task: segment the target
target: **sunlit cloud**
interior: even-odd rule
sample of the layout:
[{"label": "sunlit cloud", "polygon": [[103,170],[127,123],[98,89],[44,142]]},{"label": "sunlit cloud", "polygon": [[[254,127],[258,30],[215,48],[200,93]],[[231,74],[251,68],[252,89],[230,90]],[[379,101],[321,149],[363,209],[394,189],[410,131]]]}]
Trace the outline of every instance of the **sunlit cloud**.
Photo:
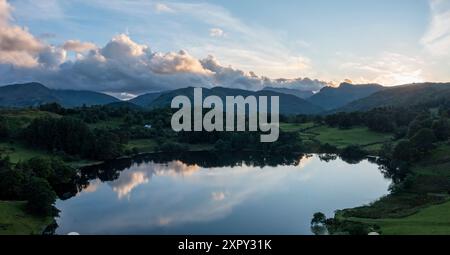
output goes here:
[{"label": "sunlit cloud", "polygon": [[67,51],[73,51],[78,53],[82,53],[87,51],[96,49],[98,47],[94,44],[89,42],[82,42],[78,40],[68,40],[63,44],[62,48],[66,50]]},{"label": "sunlit cloud", "polygon": [[412,57],[390,52],[385,52],[376,57],[356,58],[357,59],[352,58],[353,62],[345,62],[340,65],[340,70],[345,71],[352,72],[357,75],[351,79],[355,83],[376,83],[386,85],[399,85],[425,81],[423,68],[425,64],[421,58]]}]

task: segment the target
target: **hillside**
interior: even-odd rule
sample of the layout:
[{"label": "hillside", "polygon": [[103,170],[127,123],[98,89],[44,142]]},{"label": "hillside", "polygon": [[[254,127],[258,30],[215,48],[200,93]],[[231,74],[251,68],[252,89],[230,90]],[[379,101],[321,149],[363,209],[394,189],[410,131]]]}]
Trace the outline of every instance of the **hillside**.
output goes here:
[{"label": "hillside", "polygon": [[376,84],[369,84],[355,85],[347,83],[343,83],[338,87],[326,87],[311,97],[306,100],[311,103],[320,106],[326,110],[332,110],[343,106],[351,102],[359,99],[364,98],[374,93],[384,89],[384,87],[380,85]]},{"label": "hillside", "polygon": [[154,92],[156,93],[150,93],[144,94],[130,100],[129,101],[129,102],[142,107],[149,107],[152,102],[160,96],[163,94],[159,92]]},{"label": "hillside", "polygon": [[440,100],[448,100],[450,97],[450,83],[421,83],[419,84],[413,84],[398,86],[386,89],[373,94],[365,98],[352,102],[335,111],[338,112],[366,111],[378,107],[390,106],[397,107],[405,107],[428,103]]},{"label": "hillside", "polygon": [[85,105],[89,106],[94,105],[102,105],[120,101],[120,100],[111,96],[97,92],[87,91],[63,90],[56,90],[50,89],[39,83],[27,83],[23,84],[17,84],[4,86],[0,87],[0,107],[17,107],[17,108],[38,106],[42,104],[55,102],[69,108]]},{"label": "hillside", "polygon": [[[316,114],[324,111],[323,109],[304,100],[295,96],[271,91],[260,91],[256,92],[244,90],[236,89],[231,89],[220,87],[216,87],[211,89],[203,89],[203,97],[214,95],[219,96],[225,103],[226,96],[243,96],[245,97],[253,95],[254,96],[279,96],[280,108],[280,113],[285,114]],[[183,95],[189,97],[193,102],[194,90],[191,86],[190,88],[180,89],[168,92],[163,94],[151,103],[150,106],[152,108],[165,107],[169,106],[173,98],[179,95]]]},{"label": "hillside", "polygon": [[271,91],[272,91],[280,93],[293,95],[303,99],[309,98],[315,94],[311,91],[305,91],[293,89],[285,88],[266,87],[262,90]]}]

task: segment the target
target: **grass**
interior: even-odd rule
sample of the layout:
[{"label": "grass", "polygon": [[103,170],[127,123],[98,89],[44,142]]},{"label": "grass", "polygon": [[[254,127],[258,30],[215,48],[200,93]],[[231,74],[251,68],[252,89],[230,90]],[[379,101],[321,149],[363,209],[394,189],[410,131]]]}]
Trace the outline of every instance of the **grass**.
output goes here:
[{"label": "grass", "polygon": [[368,206],[339,211],[336,215],[337,219],[363,223],[379,226],[382,234],[391,235],[400,235],[404,234],[415,235],[423,234],[432,235],[450,234],[450,203],[449,199],[450,191],[450,145],[444,143],[439,145],[425,158],[413,166],[412,171],[412,181],[405,190],[385,197]]},{"label": "grass", "polygon": [[135,148],[140,152],[153,152],[155,149],[157,145],[157,143],[155,140],[149,139],[138,139],[129,141],[126,147],[127,149],[131,149]]},{"label": "grass", "polygon": [[30,148],[28,148],[24,145],[20,143],[14,142],[10,143],[4,142],[0,142],[0,154],[5,155],[10,157],[10,161],[15,164],[21,161],[25,161],[35,157],[53,157],[53,155],[44,151]]},{"label": "grass", "polygon": [[314,127],[316,124],[312,122],[307,122],[309,123],[303,123],[299,124],[295,123],[280,123],[280,129],[285,132],[299,132],[306,129]]},{"label": "grass", "polygon": [[26,161],[32,158],[39,157],[55,158],[59,158],[63,160],[68,164],[73,167],[77,168],[99,163],[95,161],[82,159],[69,159],[41,150],[30,148],[28,148],[24,145],[20,143],[16,142],[0,142],[0,155],[5,156],[9,156],[11,163],[16,164],[22,161]]},{"label": "grass", "polygon": [[38,235],[42,234],[43,230],[53,222],[53,217],[38,217],[29,215],[25,211],[26,202],[6,201],[0,201],[0,235]]},{"label": "grass", "polygon": [[381,229],[381,233],[385,235],[450,235],[450,202],[446,202],[446,203],[435,205],[422,209],[417,213],[410,216],[398,219],[358,219],[359,222],[378,225]]},{"label": "grass", "polygon": [[0,110],[0,115],[8,120],[9,125],[14,129],[20,129],[25,127],[29,125],[34,119],[46,117],[51,117],[58,118],[62,117],[60,115],[48,112],[41,111],[33,109],[23,109],[19,110]]},{"label": "grass", "polygon": [[321,127],[314,128],[308,131],[311,133],[317,134],[314,138],[323,144],[327,143],[341,149],[350,145],[369,146],[367,145],[373,146],[377,143],[381,144],[392,139],[392,135],[370,131],[367,127],[357,127],[350,129],[344,129],[346,130],[325,126],[319,126]]},{"label": "grass", "polygon": [[375,152],[381,148],[383,143],[392,140],[392,134],[379,133],[370,130],[366,127],[357,127],[349,129],[342,129],[330,127],[324,125],[318,126],[314,123],[310,122],[301,124],[291,123],[281,123],[280,126],[281,130],[287,132],[299,132],[299,135],[302,140],[307,140],[316,141],[322,144],[328,143],[329,144],[335,146],[340,149],[344,148],[350,145],[357,145],[365,147],[366,150]]}]

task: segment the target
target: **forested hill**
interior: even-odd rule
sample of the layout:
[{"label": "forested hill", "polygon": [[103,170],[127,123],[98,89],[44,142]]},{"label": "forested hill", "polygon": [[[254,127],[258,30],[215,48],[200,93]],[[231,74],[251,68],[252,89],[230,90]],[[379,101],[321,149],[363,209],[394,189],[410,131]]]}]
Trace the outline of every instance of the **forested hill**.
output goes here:
[{"label": "forested hill", "polygon": [[374,93],[382,90],[386,87],[376,84],[367,84],[355,85],[348,83],[343,83],[338,87],[326,87],[311,97],[307,99],[309,102],[320,106],[326,110],[330,110],[339,108],[353,101],[369,96]]},{"label": "forested hill", "polygon": [[393,87],[382,90],[367,97],[350,103],[336,110],[336,112],[343,112],[366,111],[374,108],[390,106],[391,107],[409,107],[424,104],[429,104],[440,101],[448,101],[450,98],[450,83],[422,83],[418,84],[412,84]]},{"label": "forested hill", "polygon": [[[289,115],[292,114],[317,114],[324,111],[321,107],[310,103],[305,100],[295,96],[266,90],[256,92],[252,91],[237,89],[232,89],[221,87],[215,87],[210,89],[204,88],[203,91],[203,97],[214,95],[220,97],[225,103],[226,96],[241,96],[245,97],[250,96],[257,96],[255,97],[264,96],[278,96],[280,105],[280,113]],[[165,93],[150,103],[150,108],[155,108],[170,107],[170,104],[173,98],[180,95],[187,96],[193,103],[194,88],[190,87],[176,90]],[[269,102],[270,107],[270,99]]]},{"label": "forested hill", "polygon": [[33,107],[48,103],[57,103],[65,107],[76,107],[86,105],[86,106],[97,105],[102,105],[121,101],[114,97],[101,93],[90,91],[60,90],[56,90],[50,89],[39,83],[26,83],[24,84],[17,84],[4,86],[0,87],[0,107]]}]

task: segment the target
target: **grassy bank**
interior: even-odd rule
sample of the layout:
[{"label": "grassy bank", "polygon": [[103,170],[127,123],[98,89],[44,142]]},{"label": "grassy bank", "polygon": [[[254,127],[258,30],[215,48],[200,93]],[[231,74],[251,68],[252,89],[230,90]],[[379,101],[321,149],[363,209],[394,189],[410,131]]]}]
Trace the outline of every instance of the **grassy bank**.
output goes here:
[{"label": "grassy bank", "polygon": [[336,215],[336,219],[341,220],[364,223],[373,226],[378,226],[382,234],[392,235],[413,234],[450,234],[450,145],[446,144],[441,144],[436,148],[425,158],[412,167],[412,172],[406,186],[400,190],[369,205],[356,208],[339,211]]},{"label": "grassy bank", "polygon": [[[337,212],[335,219],[341,222],[353,222],[357,224],[362,223],[367,225],[369,229],[377,229],[380,233],[388,235],[417,234],[450,234],[450,145],[447,141],[436,145],[435,149],[419,162],[415,162],[411,169],[411,173],[406,184],[399,190],[368,205],[355,208],[342,210]],[[351,145],[358,145],[370,152],[376,154],[385,142],[392,141],[393,136],[390,134],[374,132],[365,127],[357,127],[349,129],[341,129],[329,127],[325,125],[315,126],[311,123],[303,124],[281,124],[281,129],[286,132],[297,132],[302,140],[323,144],[327,143],[341,149]]]},{"label": "grassy bank", "polygon": [[40,217],[32,216],[25,212],[26,202],[6,201],[0,201],[0,235],[41,235],[45,228],[53,222],[53,217]]},{"label": "grassy bank", "polygon": [[300,124],[286,123],[281,123],[280,128],[286,132],[298,132],[301,139],[322,144],[329,144],[338,148],[341,149],[351,145],[359,145],[370,152],[374,152],[380,149],[383,143],[392,140],[392,134],[374,132],[365,127],[357,127],[349,129],[343,129],[335,128],[324,125],[317,125],[313,123],[304,123]]},{"label": "grassy bank", "polygon": [[348,219],[372,225],[376,225],[380,227],[380,230],[383,235],[450,235],[450,201],[442,204],[434,205],[421,209],[416,213],[407,217],[399,218],[373,219],[354,219],[350,218]]}]

